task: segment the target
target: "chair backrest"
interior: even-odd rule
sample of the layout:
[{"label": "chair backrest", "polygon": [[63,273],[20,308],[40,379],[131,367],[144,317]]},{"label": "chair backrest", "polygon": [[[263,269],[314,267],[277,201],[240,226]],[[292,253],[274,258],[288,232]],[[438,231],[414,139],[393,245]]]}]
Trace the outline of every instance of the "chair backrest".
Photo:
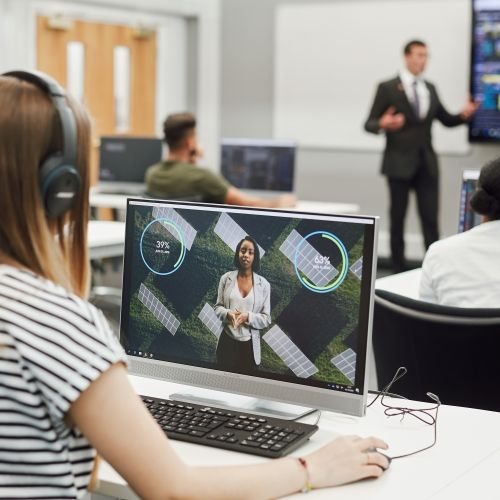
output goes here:
[{"label": "chair backrest", "polygon": [[412,299],[382,290],[375,290],[373,337],[373,347],[379,388],[384,387],[391,379],[399,366],[405,366],[409,371],[391,390],[411,399],[427,401],[426,391],[436,393],[444,404],[500,411],[500,309],[470,309],[442,306]]}]

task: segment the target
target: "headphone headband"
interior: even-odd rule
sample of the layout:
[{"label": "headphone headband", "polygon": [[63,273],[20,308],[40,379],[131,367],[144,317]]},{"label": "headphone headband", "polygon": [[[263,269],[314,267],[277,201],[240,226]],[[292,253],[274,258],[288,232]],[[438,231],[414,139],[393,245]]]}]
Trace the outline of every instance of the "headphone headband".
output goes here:
[{"label": "headphone headband", "polygon": [[40,167],[39,176],[39,183],[45,210],[48,217],[53,218],[60,216],[73,205],[78,193],[81,180],[76,166],[77,148],[77,130],[75,116],[66,101],[66,93],[62,86],[54,79],[45,73],[38,71],[31,71],[17,70],[3,73],[2,76],[14,77],[32,84],[49,96],[60,119],[63,143],[62,151],[50,155]]}]

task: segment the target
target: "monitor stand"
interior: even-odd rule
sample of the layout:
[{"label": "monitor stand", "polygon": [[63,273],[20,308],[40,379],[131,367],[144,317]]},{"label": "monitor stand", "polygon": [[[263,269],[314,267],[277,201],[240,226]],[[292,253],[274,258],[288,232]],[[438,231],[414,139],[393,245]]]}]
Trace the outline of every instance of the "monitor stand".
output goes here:
[{"label": "monitor stand", "polygon": [[172,400],[202,405],[219,407],[234,412],[242,412],[289,420],[295,420],[317,410],[301,406],[255,398],[211,390],[190,388],[185,391],[169,395]]}]

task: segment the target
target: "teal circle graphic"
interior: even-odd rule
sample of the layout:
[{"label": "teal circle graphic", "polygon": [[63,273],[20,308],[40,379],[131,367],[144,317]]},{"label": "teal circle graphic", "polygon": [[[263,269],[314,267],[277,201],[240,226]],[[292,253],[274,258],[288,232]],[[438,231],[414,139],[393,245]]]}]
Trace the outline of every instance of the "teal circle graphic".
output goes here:
[{"label": "teal circle graphic", "polygon": [[[180,268],[186,255],[186,248],[182,231],[175,223],[168,219],[164,218],[157,218],[148,223],[141,235],[140,242],[140,252],[144,265],[152,272],[157,275],[166,276],[174,273]],[[161,272],[153,268],[147,260],[144,254],[144,237],[151,226],[156,223],[158,223],[168,227],[168,229],[172,234],[176,233],[178,241],[180,242],[181,248],[178,257],[171,270],[165,272]]]},{"label": "teal circle graphic", "polygon": [[[294,258],[294,266],[296,274],[300,282],[309,290],[316,293],[328,293],[339,287],[345,279],[347,275],[349,264],[349,258],[348,253],[342,241],[337,236],[330,232],[326,231],[316,231],[304,236],[296,248]],[[331,282],[326,286],[318,286],[311,282],[298,268],[297,262],[301,247],[310,238],[318,235],[331,241],[337,248],[340,252],[342,259],[342,269],[332,282]]]}]

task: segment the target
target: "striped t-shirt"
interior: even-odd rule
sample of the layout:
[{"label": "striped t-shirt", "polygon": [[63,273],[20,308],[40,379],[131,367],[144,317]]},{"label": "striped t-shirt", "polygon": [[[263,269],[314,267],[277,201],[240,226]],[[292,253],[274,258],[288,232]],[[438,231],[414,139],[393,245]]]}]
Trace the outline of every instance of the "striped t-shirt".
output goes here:
[{"label": "striped t-shirt", "polygon": [[0,264],[0,498],[79,498],[85,494],[96,453],[90,444],[77,428],[69,428],[63,419],[71,405],[88,386],[113,364],[121,360],[126,362],[125,353],[99,310],[61,287],[30,272]]}]

